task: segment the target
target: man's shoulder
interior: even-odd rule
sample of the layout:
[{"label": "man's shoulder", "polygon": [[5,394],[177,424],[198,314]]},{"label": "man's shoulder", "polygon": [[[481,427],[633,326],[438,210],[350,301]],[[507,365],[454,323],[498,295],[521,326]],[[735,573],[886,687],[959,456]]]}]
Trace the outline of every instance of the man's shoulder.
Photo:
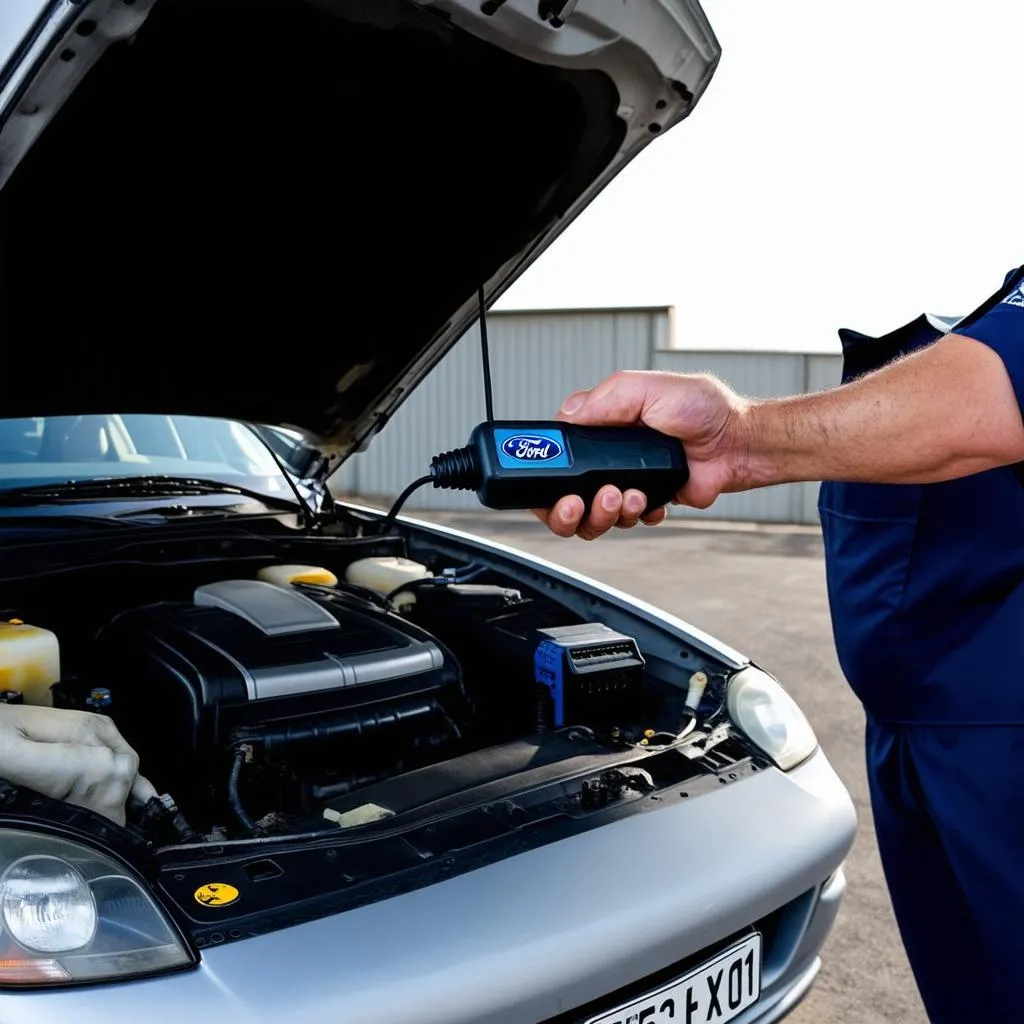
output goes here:
[{"label": "man's shoulder", "polygon": [[984,341],[1009,333],[1019,339],[1024,331],[1024,265],[1011,271],[1005,276],[1002,286],[973,311],[954,324],[950,330]]}]

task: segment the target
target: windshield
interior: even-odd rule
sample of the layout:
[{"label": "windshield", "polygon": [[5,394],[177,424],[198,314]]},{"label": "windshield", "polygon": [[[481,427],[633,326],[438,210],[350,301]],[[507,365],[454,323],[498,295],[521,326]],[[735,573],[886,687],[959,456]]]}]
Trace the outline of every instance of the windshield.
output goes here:
[{"label": "windshield", "polygon": [[293,492],[266,444],[251,427],[238,422],[202,417],[143,414],[91,415],[0,419],[0,490],[74,481],[155,476],[192,477],[218,481],[277,497],[293,497]]}]

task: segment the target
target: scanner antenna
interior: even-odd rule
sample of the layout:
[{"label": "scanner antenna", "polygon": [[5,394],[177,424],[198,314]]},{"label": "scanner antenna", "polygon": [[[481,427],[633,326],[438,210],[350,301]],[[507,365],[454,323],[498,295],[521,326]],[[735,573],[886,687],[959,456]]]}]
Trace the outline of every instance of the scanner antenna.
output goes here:
[{"label": "scanner antenna", "polygon": [[486,413],[486,420],[491,423],[494,419],[492,387],[487,328],[484,286],[480,285],[478,289],[479,319],[484,393]]}]

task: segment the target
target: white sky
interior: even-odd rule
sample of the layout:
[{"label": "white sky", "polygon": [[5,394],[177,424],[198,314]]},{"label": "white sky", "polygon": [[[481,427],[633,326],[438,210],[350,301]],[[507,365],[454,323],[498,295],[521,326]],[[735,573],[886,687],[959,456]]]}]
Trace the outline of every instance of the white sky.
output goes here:
[{"label": "white sky", "polygon": [[676,343],[682,346],[838,350],[837,327],[885,332],[925,311],[960,316],[975,307],[1000,285],[1004,273],[1024,260],[1024,175],[1023,4],[997,0],[707,0],[703,5],[724,49],[719,69],[694,113],[642,153],[503,299],[499,308],[672,304],[676,307]]}]

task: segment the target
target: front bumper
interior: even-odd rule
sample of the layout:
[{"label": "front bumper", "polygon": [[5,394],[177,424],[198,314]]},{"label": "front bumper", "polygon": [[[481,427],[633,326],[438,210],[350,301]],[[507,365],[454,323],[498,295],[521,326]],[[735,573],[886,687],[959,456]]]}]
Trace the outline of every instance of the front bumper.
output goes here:
[{"label": "front bumper", "polygon": [[849,795],[821,752],[792,772],[765,771],[703,796],[611,824],[397,897],[259,937],[204,950],[202,963],[194,972],[121,984],[0,995],[0,1019],[6,1024],[138,1024],[275,1022],[297,1019],[309,1024],[387,1020],[392,1024],[527,1024],[576,1016],[575,1011],[688,958],[786,907],[787,911],[763,970],[763,997],[741,1023],[775,1020],[816,971],[818,952],[832,924],[844,884],[839,868],[852,842],[857,821]]},{"label": "front bumper", "polygon": [[766,966],[761,999],[748,1012],[736,1020],[735,1024],[772,1024],[783,1019],[807,996],[821,968],[820,950],[834,923],[846,888],[846,878],[841,868],[815,893],[805,928],[788,950],[776,946],[777,962]]}]

